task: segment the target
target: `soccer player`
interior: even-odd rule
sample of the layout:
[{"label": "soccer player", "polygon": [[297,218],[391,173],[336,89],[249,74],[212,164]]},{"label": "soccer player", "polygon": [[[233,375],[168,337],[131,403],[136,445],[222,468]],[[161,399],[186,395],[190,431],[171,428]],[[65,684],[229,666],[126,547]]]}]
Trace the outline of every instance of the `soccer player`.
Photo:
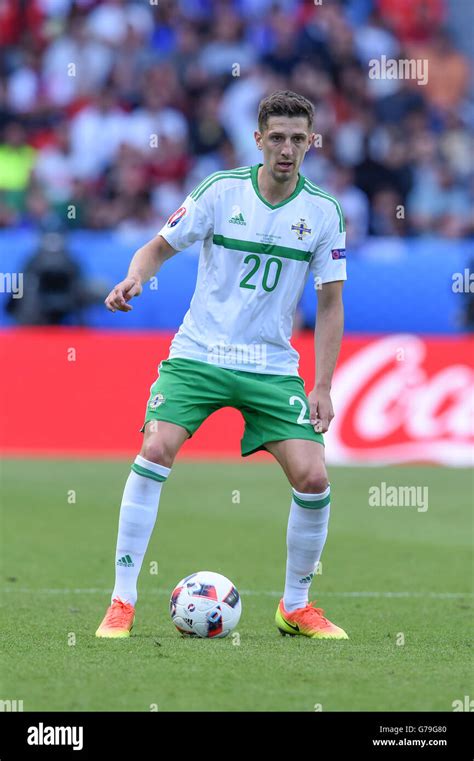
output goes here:
[{"label": "soccer player", "polygon": [[[287,535],[286,584],[274,618],[280,633],[330,639],[348,639],[346,632],[325,618],[323,610],[308,602],[309,588],[326,540],[330,510],[330,487],[325,466],[323,437],[334,415],[329,391],[343,332],[342,285],[346,278],[344,221],[339,202],[299,173],[301,163],[314,141],[312,103],[292,91],[279,91],[260,101],[255,141],[264,158],[262,164],[217,172],[204,179],[169,218],[159,234],[134,254],[127,277],[112,289],[105,302],[109,310],[129,312],[131,299],[140,295],[145,284],[169,258],[198,240],[202,241],[196,288],[188,311],[171,344],[169,357],[160,364],[147,406],[142,447],[131,468],[121,504],[115,562],[116,575],[111,604],[95,635],[99,637],[128,637],[133,626],[140,568],[155,524],[161,492],[180,447],[213,411],[229,405],[240,410],[246,422],[241,447],[243,457],[265,448],[277,459],[292,488]],[[308,275],[313,276],[318,295],[315,347],[317,362],[314,387],[307,396],[298,369],[298,354],[290,343],[294,313]]]}]

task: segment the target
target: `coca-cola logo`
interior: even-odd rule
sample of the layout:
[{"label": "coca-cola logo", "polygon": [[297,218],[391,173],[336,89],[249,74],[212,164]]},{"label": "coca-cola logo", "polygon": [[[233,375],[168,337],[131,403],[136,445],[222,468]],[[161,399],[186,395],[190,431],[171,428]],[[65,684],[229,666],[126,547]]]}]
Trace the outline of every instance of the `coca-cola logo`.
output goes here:
[{"label": "coca-cola logo", "polygon": [[446,464],[469,465],[473,459],[474,371],[468,364],[468,353],[461,355],[460,345],[466,350],[469,342],[432,341],[412,335],[395,335],[368,342],[340,364],[333,382],[332,397],[336,414],[327,437],[328,459],[339,462],[368,461],[390,462],[413,461],[426,461]]}]

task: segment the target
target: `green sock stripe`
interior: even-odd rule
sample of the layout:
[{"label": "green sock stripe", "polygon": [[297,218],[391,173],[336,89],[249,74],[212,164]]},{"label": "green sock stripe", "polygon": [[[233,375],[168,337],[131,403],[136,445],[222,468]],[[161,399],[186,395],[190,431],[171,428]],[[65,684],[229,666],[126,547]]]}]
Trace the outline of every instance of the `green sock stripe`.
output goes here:
[{"label": "green sock stripe", "polygon": [[316,500],[303,500],[296,496],[293,492],[293,499],[295,503],[304,508],[315,509],[320,509],[330,504],[331,497],[330,494],[322,499]]},{"label": "green sock stripe", "polygon": [[133,471],[139,475],[154,480],[161,482],[165,482],[167,477],[154,472],[135,463],[133,463],[131,467],[132,471]]}]

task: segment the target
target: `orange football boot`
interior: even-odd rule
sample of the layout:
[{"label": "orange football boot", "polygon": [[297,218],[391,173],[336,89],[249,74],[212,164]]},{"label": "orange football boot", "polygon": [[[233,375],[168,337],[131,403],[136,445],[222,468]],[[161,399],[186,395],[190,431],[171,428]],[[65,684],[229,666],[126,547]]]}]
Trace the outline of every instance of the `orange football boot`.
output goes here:
[{"label": "orange football boot", "polygon": [[130,632],[133,627],[135,614],[135,609],[133,605],[124,602],[118,598],[114,598],[111,605],[110,605],[102,622],[96,632],[96,637],[111,638],[124,638],[130,636]]},{"label": "orange football boot", "polygon": [[313,607],[315,603],[310,603],[306,606],[295,610],[291,612],[287,612],[284,607],[283,600],[281,598],[275,617],[275,621],[278,628],[282,635],[287,634],[291,636],[302,635],[312,638],[327,639],[349,639],[347,633],[341,628],[332,623],[324,617],[324,611],[320,608]]}]

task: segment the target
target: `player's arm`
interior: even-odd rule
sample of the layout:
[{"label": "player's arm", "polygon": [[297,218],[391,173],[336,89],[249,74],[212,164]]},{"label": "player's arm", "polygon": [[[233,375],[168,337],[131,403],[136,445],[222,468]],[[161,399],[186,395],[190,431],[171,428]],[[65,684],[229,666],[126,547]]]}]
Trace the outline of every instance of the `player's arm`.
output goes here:
[{"label": "player's arm", "polygon": [[107,308],[113,312],[117,310],[127,312],[133,309],[128,303],[132,297],[140,295],[146,282],[157,273],[164,261],[199,240],[204,240],[208,235],[212,235],[214,215],[214,187],[211,176],[207,178],[190,194],[186,198],[183,203],[169,218],[156,237],[150,241],[136,252],[131,261],[127,277],[115,286],[105,301]]},{"label": "player's arm", "polygon": [[332,379],[340,349],[343,332],[344,316],[342,293],[343,281],[325,282],[318,294],[318,304],[315,331],[315,347],[316,363],[315,386],[308,396],[310,404],[310,420],[317,431],[323,433],[327,431],[334,414],[330,393]]},{"label": "player's arm", "polygon": [[333,375],[340,349],[343,331],[344,316],[342,294],[343,283],[346,278],[346,238],[342,211],[338,203],[333,199],[310,267],[315,279],[315,287],[318,293],[318,304],[315,329],[315,348],[316,362],[315,385],[313,389],[308,395],[310,406],[310,420],[316,431],[323,433],[327,431],[334,414],[330,393]]},{"label": "player's arm", "polygon": [[143,285],[151,279],[158,271],[163,263],[177,252],[165,239],[162,235],[158,234],[153,239],[137,250],[131,261],[128,272],[127,277],[115,286],[104,301],[106,306],[111,312],[120,311],[127,312],[133,309],[128,303],[134,296],[139,296],[143,289]]}]

